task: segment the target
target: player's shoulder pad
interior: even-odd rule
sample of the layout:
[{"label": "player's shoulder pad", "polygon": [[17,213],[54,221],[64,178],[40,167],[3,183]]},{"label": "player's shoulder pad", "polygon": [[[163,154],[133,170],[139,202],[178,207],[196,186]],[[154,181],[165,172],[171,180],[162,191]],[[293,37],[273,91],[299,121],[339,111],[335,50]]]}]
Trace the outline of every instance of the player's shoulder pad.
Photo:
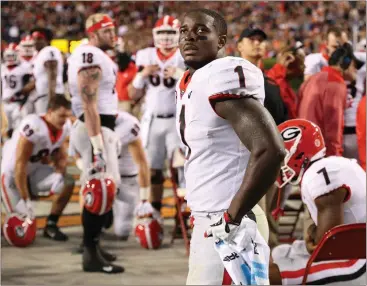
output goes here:
[{"label": "player's shoulder pad", "polygon": [[98,48],[91,45],[83,45],[76,48],[73,53],[70,57],[68,61],[69,66],[70,65],[75,65],[78,69],[79,70],[83,68],[90,67],[95,67],[93,66],[99,67],[103,64],[104,58],[103,51]]},{"label": "player's shoulder pad", "polygon": [[143,66],[148,65],[151,59],[153,54],[156,52],[156,48],[152,47],[148,47],[137,51],[135,58],[136,65],[139,67],[139,66]]},{"label": "player's shoulder pad", "polygon": [[262,71],[257,67],[248,61],[238,57],[226,57],[215,60],[209,65],[209,85],[211,88],[211,96],[228,97],[238,98],[245,97],[251,97],[259,99],[264,99],[265,95],[264,88],[264,77]]},{"label": "player's shoulder pad", "polygon": [[20,134],[27,138],[30,141],[34,143],[36,142],[38,138],[42,136],[41,132],[42,128],[41,125],[43,124],[42,119],[39,115],[34,114],[30,114],[26,116],[25,116],[21,122],[19,126],[19,130]]},{"label": "player's shoulder pad", "polygon": [[320,196],[331,192],[346,185],[345,176],[343,173],[343,164],[345,164],[344,158],[340,157],[328,157],[320,160],[312,164],[306,171],[303,176],[301,188],[301,192],[307,192],[313,200]]}]

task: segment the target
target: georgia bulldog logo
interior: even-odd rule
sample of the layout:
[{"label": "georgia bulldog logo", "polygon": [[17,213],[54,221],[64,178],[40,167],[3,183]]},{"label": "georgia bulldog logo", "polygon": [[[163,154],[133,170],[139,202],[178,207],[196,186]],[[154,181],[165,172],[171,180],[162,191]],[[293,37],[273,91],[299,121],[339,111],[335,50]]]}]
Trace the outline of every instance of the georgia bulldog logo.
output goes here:
[{"label": "georgia bulldog logo", "polygon": [[85,203],[85,205],[90,206],[94,205],[93,204],[94,198],[92,193],[90,192],[89,192],[85,195],[84,199]]},{"label": "georgia bulldog logo", "polygon": [[285,142],[293,140],[298,137],[298,135],[302,132],[300,128],[298,127],[289,127],[287,128],[281,132],[281,135],[283,139]]},{"label": "georgia bulldog logo", "polygon": [[23,238],[25,234],[23,227],[19,226],[18,225],[15,229],[15,234],[18,236],[16,237]]}]

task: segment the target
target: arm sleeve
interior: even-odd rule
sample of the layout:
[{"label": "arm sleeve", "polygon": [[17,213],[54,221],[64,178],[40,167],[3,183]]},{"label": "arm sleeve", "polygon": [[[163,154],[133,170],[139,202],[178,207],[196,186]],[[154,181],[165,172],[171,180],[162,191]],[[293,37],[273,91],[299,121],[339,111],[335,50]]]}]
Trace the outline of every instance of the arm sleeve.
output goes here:
[{"label": "arm sleeve", "polygon": [[343,139],[344,117],[344,112],[346,101],[347,90],[343,84],[335,82],[326,82],[325,91],[323,97],[323,106],[324,128],[323,134],[325,139],[326,149],[327,147],[326,154],[328,156],[334,155],[337,156],[341,156],[343,151],[342,145]]},{"label": "arm sleeve", "polygon": [[221,63],[219,67],[213,66],[212,71],[209,77],[209,85],[211,89],[209,100],[212,106],[214,107],[215,103],[221,101],[250,97],[258,100],[263,104],[265,96],[264,85],[264,78],[260,69],[249,63],[235,60],[229,60],[229,61]]}]

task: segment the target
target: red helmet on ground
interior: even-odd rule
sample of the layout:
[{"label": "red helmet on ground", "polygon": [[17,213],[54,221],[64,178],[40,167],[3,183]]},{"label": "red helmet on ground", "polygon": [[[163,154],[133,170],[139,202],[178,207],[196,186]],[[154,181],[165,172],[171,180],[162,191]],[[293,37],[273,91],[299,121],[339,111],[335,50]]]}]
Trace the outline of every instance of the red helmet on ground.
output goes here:
[{"label": "red helmet on ground", "polygon": [[281,173],[277,180],[277,182],[280,188],[284,186],[288,183],[295,185],[299,184],[307,167],[314,161],[324,157],[326,153],[326,149],[324,139],[320,129],[318,126],[310,121],[303,119],[291,119],[279,125],[278,128],[281,134],[286,150],[287,154],[284,160],[284,166],[281,167]]},{"label": "red helmet on ground", "polygon": [[35,219],[32,219],[23,215],[12,213],[14,214],[7,215],[3,226],[3,230],[4,236],[8,243],[14,246],[21,247],[25,247],[33,243],[34,239],[35,241],[37,227]]},{"label": "red helmet on ground", "polygon": [[17,45],[14,43],[9,44],[4,51],[3,58],[6,66],[13,66],[19,64],[19,60],[18,51]]},{"label": "red helmet on ground", "polygon": [[160,224],[157,220],[158,219],[149,218],[145,218],[140,220],[135,229],[135,236],[138,241],[143,248],[150,249],[156,249],[160,247],[162,243],[163,239],[163,230]]},{"label": "red helmet on ground", "polygon": [[102,215],[106,213],[111,210],[113,203],[116,191],[116,186],[113,180],[104,173],[97,173],[89,178],[89,180],[83,185],[82,190],[83,199],[84,203],[84,207],[93,214]]},{"label": "red helmet on ground", "polygon": [[180,24],[179,20],[171,16],[166,15],[158,20],[155,25],[153,29],[153,38],[155,47],[162,49],[167,48],[167,49],[172,48],[174,48],[178,46],[179,36],[179,30]]}]

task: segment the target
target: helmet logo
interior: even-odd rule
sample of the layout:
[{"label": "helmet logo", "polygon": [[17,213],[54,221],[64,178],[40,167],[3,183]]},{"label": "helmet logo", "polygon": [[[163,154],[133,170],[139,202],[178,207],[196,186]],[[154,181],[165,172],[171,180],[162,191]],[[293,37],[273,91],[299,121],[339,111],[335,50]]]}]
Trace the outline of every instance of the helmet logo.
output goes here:
[{"label": "helmet logo", "polygon": [[84,201],[85,199],[85,204],[88,206],[92,206],[94,200],[93,195],[91,192],[88,192],[85,196]]},{"label": "helmet logo", "polygon": [[298,137],[298,136],[301,132],[301,129],[297,127],[289,127],[282,131],[281,134],[282,137],[285,142],[290,141]]},{"label": "helmet logo", "polygon": [[25,234],[24,231],[23,227],[19,226],[18,225],[15,229],[15,234],[18,236],[16,237],[23,238]]}]

